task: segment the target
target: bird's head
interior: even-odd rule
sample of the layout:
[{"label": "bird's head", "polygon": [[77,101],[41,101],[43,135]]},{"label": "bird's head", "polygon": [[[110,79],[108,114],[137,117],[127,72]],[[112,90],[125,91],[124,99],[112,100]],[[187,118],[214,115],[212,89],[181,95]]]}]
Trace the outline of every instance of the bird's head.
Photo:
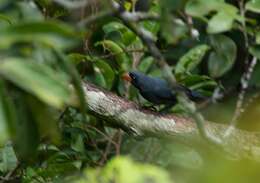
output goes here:
[{"label": "bird's head", "polygon": [[122,78],[126,81],[131,82],[131,84],[133,84],[136,88],[140,88],[145,77],[145,75],[139,72],[135,71],[133,71],[123,74]]}]

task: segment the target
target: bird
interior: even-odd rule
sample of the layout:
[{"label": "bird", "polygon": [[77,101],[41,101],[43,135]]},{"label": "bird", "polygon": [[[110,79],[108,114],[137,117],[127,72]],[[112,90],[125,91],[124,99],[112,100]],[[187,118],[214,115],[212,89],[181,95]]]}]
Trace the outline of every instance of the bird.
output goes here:
[{"label": "bird", "polygon": [[169,106],[174,106],[177,102],[177,91],[181,91],[185,93],[188,97],[190,99],[196,102],[204,100],[208,97],[206,97],[201,94],[182,85],[178,84],[172,90],[166,80],[160,79],[162,78],[148,76],[140,72],[136,71],[131,71],[126,73],[122,74],[122,79],[131,83],[134,87],[138,89],[143,98],[144,98],[150,102],[157,105],[165,104]]}]

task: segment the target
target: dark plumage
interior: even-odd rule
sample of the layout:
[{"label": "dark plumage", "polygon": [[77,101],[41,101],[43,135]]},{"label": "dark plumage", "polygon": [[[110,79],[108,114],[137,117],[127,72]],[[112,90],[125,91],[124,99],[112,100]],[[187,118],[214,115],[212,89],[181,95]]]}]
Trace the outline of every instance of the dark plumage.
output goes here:
[{"label": "dark plumage", "polygon": [[[144,98],[152,103],[157,104],[162,104],[173,105],[177,102],[176,95],[176,91],[172,90],[171,89],[168,85],[168,83],[164,80],[159,78],[147,76],[142,73],[135,71],[133,71],[123,76],[124,79],[131,82],[131,84],[135,86],[139,91],[140,93]],[[207,98],[200,94],[185,87],[180,85],[179,87],[178,85],[178,90],[181,90],[186,93],[188,97],[192,100],[196,101],[201,100]]]}]

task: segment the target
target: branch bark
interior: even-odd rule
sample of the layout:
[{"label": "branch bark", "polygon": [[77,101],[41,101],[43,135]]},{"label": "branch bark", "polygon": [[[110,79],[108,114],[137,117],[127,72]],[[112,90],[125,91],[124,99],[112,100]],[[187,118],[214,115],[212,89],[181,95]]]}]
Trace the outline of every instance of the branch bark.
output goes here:
[{"label": "branch bark", "polygon": [[[135,103],[122,98],[108,91],[103,90],[88,82],[84,82],[83,85],[88,107],[91,112],[96,116],[105,120],[109,126],[116,126],[137,136],[154,137],[159,137],[168,138],[185,144],[190,146],[199,147],[198,145],[205,145],[205,141],[201,136],[193,119],[183,117],[172,114],[170,115],[164,115],[151,111],[143,109]],[[223,149],[228,155],[232,155],[232,158],[241,159],[248,159],[260,161],[260,132],[250,132],[238,129],[234,129],[233,133],[228,138],[223,141]],[[209,134],[219,137],[222,137],[228,125],[218,124],[213,122],[205,121],[205,126]]]}]

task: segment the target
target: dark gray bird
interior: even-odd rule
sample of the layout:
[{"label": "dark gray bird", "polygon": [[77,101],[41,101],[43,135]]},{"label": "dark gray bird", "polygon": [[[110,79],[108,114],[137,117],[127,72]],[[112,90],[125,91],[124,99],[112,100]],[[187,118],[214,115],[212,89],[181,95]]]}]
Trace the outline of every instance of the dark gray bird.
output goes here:
[{"label": "dark gray bird", "polygon": [[207,98],[199,93],[189,89],[188,88],[181,85],[178,85],[175,91],[171,89],[166,81],[162,79],[148,76],[140,72],[134,71],[133,71],[123,75],[123,79],[130,82],[133,85],[137,88],[142,96],[147,100],[154,104],[161,104],[172,105],[176,104],[177,100],[176,95],[176,90],[183,91],[191,100],[196,101],[200,101]]}]

